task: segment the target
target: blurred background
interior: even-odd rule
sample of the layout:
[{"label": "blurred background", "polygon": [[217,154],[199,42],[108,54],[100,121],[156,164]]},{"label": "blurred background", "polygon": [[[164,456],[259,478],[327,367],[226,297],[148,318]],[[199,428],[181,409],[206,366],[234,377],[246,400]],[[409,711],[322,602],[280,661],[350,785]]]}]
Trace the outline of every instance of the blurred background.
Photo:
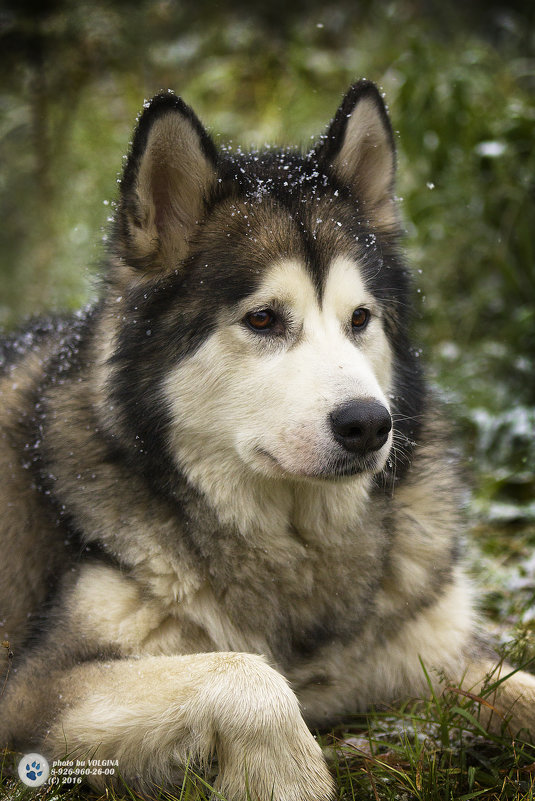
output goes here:
[{"label": "blurred background", "polygon": [[116,182],[137,115],[145,99],[161,89],[172,88],[190,103],[221,144],[297,143],[306,148],[325,129],[348,85],[361,76],[375,80],[384,91],[396,133],[399,156],[398,188],[415,279],[415,337],[436,388],[451,405],[475,490],[470,510],[479,566],[488,580],[486,607],[503,619],[519,620],[527,637],[535,626],[535,445],[535,19],[533,2],[426,0],[324,0],[273,0],[257,6],[253,0],[162,0],[69,2],[65,0],[4,0],[0,6],[0,325],[10,329],[26,316],[79,306],[92,300],[94,279],[105,252],[104,242],[116,195]]}]

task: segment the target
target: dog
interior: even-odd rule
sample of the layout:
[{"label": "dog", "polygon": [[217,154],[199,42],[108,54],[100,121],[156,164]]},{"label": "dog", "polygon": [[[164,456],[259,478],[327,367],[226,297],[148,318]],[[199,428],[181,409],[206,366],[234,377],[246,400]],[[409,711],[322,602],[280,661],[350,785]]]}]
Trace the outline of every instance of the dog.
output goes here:
[{"label": "dog", "polygon": [[[424,381],[419,358],[409,339],[411,283],[401,249],[402,230],[394,192],[396,148],[387,110],[376,85],[362,79],[349,89],[327,131],[310,153],[289,149],[242,152],[219,150],[193,111],[171,91],[155,96],[140,117],[123,174],[99,299],[92,308],[69,318],[42,320],[4,341],[2,348],[0,634],[13,656],[6,664],[0,723],[0,745],[58,760],[90,758],[118,766],[117,776],[90,775],[94,787],[121,779],[141,794],[178,785],[188,764],[213,776],[216,790],[231,800],[317,801],[334,797],[333,782],[311,728],[323,729],[370,706],[419,695],[453,681],[479,693],[496,658],[482,635],[462,557],[463,487],[449,443],[448,427]],[[502,684],[492,703],[494,721],[535,732],[535,678],[519,671]]]}]

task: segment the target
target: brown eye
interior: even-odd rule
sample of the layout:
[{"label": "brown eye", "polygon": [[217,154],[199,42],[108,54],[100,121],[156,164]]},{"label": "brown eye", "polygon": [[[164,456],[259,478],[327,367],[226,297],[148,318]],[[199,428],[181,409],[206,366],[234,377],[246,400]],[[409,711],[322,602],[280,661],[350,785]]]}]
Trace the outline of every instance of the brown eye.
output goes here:
[{"label": "brown eye", "polygon": [[355,309],[352,316],[352,326],[354,330],[360,330],[364,329],[367,325],[370,318],[370,310],[360,307]]},{"label": "brown eye", "polygon": [[256,332],[270,331],[275,325],[277,319],[275,314],[270,308],[249,313],[245,316],[244,320],[249,328]]}]

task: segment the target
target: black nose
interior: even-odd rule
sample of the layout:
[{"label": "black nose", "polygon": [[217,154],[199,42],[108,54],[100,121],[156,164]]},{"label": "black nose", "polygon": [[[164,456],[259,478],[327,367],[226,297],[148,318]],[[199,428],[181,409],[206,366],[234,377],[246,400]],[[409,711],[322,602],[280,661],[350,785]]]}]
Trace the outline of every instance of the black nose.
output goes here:
[{"label": "black nose", "polygon": [[349,452],[364,455],[369,452],[378,450],[385,444],[392,427],[392,421],[389,411],[378,401],[365,399],[358,401],[352,401],[344,404],[335,409],[330,416],[330,424],[335,440]]}]

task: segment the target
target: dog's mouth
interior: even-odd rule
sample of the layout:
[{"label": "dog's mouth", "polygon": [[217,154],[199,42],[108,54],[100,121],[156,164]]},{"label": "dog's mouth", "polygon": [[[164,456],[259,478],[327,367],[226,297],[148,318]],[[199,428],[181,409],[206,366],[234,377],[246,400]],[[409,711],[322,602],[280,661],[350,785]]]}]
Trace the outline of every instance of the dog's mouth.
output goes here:
[{"label": "dog's mouth", "polygon": [[258,447],[255,451],[256,455],[262,460],[262,466],[267,468],[269,472],[273,475],[302,479],[319,480],[333,480],[353,477],[361,475],[374,475],[382,470],[384,459],[379,460],[376,454],[371,454],[363,457],[345,453],[332,455],[315,464],[308,464],[302,467],[287,466],[266,449]]}]

